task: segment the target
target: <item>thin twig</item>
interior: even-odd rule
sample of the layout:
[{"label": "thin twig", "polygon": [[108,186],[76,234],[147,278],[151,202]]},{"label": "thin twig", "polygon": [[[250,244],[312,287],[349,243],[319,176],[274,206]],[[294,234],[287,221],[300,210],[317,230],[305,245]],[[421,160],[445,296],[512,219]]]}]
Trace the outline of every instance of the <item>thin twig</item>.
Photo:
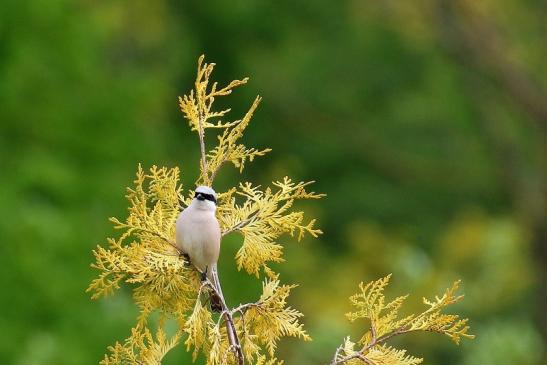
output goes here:
[{"label": "thin twig", "polygon": [[377,339],[377,335],[376,326],[375,328],[374,323],[371,319],[371,342],[375,342]]},{"label": "thin twig", "polygon": [[231,310],[232,317],[234,313],[239,312],[243,315],[246,310],[251,307],[257,307],[261,305],[263,303],[261,302],[257,302],[253,303],[250,303],[242,304],[239,306]]},{"label": "thin twig", "polygon": [[337,360],[339,356],[339,354],[342,349],[342,345],[340,345],[336,350],[333,358],[331,362],[331,364],[336,364]]},{"label": "thin twig", "polygon": [[203,170],[204,180],[205,184],[209,183],[208,171],[206,154],[204,138],[204,131],[202,123],[202,118],[200,117],[198,121],[198,124],[199,128],[198,133],[200,141],[201,158],[202,172]]},{"label": "thin twig", "polygon": [[[204,183],[209,183],[206,153],[204,137],[205,132],[204,129],[204,123],[206,120],[208,113],[207,101],[208,97],[206,88],[207,88],[208,77],[214,65],[205,63],[202,68],[204,57],[202,54],[198,61],[198,72],[195,83],[198,112],[197,122],[198,128],[198,134],[200,143],[201,161],[202,172],[204,179]],[[202,85],[202,78],[205,78],[204,85]],[[212,103],[212,98],[210,102]]]},{"label": "thin twig", "polygon": [[167,243],[174,248],[181,254],[184,253],[177,247],[176,243],[164,236],[159,233],[145,228],[139,227],[132,227],[126,224],[123,225],[127,227],[134,231],[148,233],[157,237],[161,239],[165,242]]},{"label": "thin twig", "polygon": [[249,224],[255,221],[257,217],[261,210],[257,210],[254,214],[246,219],[227,229],[222,232],[222,236],[224,236],[232,232],[239,230]]},{"label": "thin twig", "polygon": [[369,365],[373,365],[374,363],[364,355],[360,352],[357,352],[353,354],[336,361],[331,362],[331,365],[335,365],[342,364],[353,359],[357,358],[363,361],[367,364]]},{"label": "thin twig", "polygon": [[217,166],[215,169],[212,173],[210,179],[211,184],[212,184],[218,172],[222,166],[226,161],[226,160],[228,153],[228,149],[227,149],[220,163],[219,162]]},{"label": "thin twig", "polygon": [[373,365],[372,361],[365,356],[361,354],[359,354],[358,358],[362,360],[369,365]]},{"label": "thin twig", "polygon": [[[230,346],[233,350],[236,356],[238,361],[238,365],[244,365],[244,357],[242,349],[238,335],[233,321],[233,317],[232,312],[227,306],[223,295],[220,289],[206,277],[206,281],[210,287],[220,299],[222,310],[221,316],[223,316],[226,324],[227,333]],[[214,278],[216,282],[219,282],[216,270],[213,269],[212,273]]]},{"label": "thin twig", "polygon": [[364,345],[362,349],[350,355],[344,357],[338,360],[337,361],[337,357],[342,347],[341,345],[336,351],[335,356],[332,361],[330,365],[335,365],[342,364],[353,359],[359,358],[368,364],[373,364],[372,361],[365,356],[365,353],[373,347],[383,343],[389,339],[397,335],[405,333],[410,332],[405,326],[401,326],[401,327],[381,337],[377,337],[375,327],[372,325],[370,329],[372,338],[369,343]]}]

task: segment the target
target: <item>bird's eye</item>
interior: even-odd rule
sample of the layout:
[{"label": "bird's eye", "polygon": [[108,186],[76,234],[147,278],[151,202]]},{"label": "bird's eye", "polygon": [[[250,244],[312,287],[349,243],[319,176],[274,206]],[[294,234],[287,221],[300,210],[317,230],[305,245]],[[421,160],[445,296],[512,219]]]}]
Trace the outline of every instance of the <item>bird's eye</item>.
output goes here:
[{"label": "bird's eye", "polygon": [[213,194],[208,194],[201,192],[195,192],[194,198],[198,199],[199,200],[207,200],[211,201],[216,204],[216,199]]}]

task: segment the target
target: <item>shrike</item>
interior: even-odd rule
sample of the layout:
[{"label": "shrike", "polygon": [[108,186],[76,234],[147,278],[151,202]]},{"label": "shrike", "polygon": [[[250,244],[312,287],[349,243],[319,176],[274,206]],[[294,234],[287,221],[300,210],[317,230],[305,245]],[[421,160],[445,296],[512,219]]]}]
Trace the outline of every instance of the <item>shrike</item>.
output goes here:
[{"label": "shrike", "polygon": [[[206,186],[200,186],[196,188],[194,198],[189,206],[180,213],[176,222],[176,244],[179,249],[190,258],[190,262],[204,275],[208,278],[220,295],[222,294],[217,274],[217,262],[219,257],[220,249],[221,234],[220,227],[215,215],[217,198],[215,191],[211,188]],[[222,310],[220,299],[215,295],[211,295],[210,299],[211,309],[218,312]]]}]

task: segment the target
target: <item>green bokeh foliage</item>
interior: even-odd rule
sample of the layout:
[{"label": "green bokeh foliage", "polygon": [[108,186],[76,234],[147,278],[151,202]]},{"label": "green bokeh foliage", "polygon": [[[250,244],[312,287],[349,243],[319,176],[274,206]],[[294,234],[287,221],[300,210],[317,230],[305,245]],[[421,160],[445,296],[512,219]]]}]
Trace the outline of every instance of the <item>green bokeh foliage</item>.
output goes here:
[{"label": "green bokeh foliage", "polygon": [[[445,339],[422,335],[404,339],[407,350],[433,364],[540,364],[545,348],[538,319],[542,311],[540,268],[547,263],[533,254],[538,244],[537,228],[545,219],[546,155],[545,130],[538,127],[525,109],[512,102],[487,69],[461,59],[440,35],[449,28],[402,6],[387,9],[379,2],[208,1],[104,2],[56,0],[47,2],[5,0],[0,7],[0,270],[3,284],[0,305],[0,362],[6,364],[97,364],[108,345],[126,337],[136,312],[127,288],[111,298],[94,302],[83,292],[95,273],[89,267],[92,248],[113,233],[107,217],[125,215],[124,189],[131,183],[137,164],[181,166],[184,184],[189,187],[197,176],[198,145],[178,110],[176,97],[191,89],[198,55],[205,52],[208,61],[217,62],[216,78],[223,82],[250,75],[251,82],[228,99],[236,119],[258,93],[265,98],[244,138],[248,146],[273,147],[273,153],[250,164],[242,177],[261,185],[287,174],[299,180],[317,179],[315,190],[329,194],[326,199],[303,206],[326,233],[318,240],[296,244],[285,238],[287,262],[279,266],[284,280],[301,284],[291,303],[303,311],[313,343],[283,342],[281,351],[288,364],[326,363],[345,335],[359,332],[347,324],[342,316],[349,308],[347,297],[355,291],[359,281],[370,281],[393,271],[392,294],[412,292],[415,303],[462,277],[467,298],[457,309],[470,318],[477,340],[455,348]],[[535,1],[510,1],[493,15],[526,74],[541,87],[545,87],[544,59],[547,53],[539,17],[546,7]],[[221,274],[228,300],[235,304],[257,294],[257,283],[236,269],[232,258],[239,242],[236,235],[223,242]],[[241,180],[237,172],[227,167],[219,175],[217,191]],[[165,360],[168,365],[190,360],[181,345]],[[430,1],[433,10],[442,2]],[[490,1],[478,2],[488,8]]]}]

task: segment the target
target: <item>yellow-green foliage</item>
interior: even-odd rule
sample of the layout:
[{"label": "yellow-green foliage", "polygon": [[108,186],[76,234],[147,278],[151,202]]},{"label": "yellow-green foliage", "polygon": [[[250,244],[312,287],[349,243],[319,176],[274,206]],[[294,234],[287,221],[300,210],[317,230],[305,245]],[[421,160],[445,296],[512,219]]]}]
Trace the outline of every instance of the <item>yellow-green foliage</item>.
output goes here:
[{"label": "yellow-green foliage", "polygon": [[[298,199],[317,199],[323,196],[306,190],[310,182],[294,182],[287,177],[264,189],[246,182],[219,194],[217,214],[223,236],[238,231],[244,238],[235,258],[236,267],[263,280],[262,293],[256,301],[225,309],[221,315],[213,314],[207,305],[205,292],[215,289],[206,281],[201,283],[199,273],[185,261],[175,244],[175,224],[178,214],[191,201],[192,191],[182,191],[179,168],[153,167],[146,172],[139,165],[133,187],[129,188],[126,196],[129,202],[128,215],[124,220],[111,218],[114,228],[122,232],[117,238],[108,238],[105,246],[99,246],[93,251],[96,261],[91,265],[100,272],[87,289],[94,299],[111,294],[125,283],[132,288],[133,298],[140,312],[128,338],[110,347],[101,364],[159,364],[166,353],[181,343],[193,353],[194,361],[201,351],[210,365],[248,362],[260,365],[274,365],[283,363],[274,357],[279,338],[288,336],[311,340],[299,320],[303,314],[287,305],[287,298],[295,285],[283,285],[268,263],[283,261],[283,248],[277,241],[284,233],[301,240],[307,234],[316,237],[322,232],[314,227],[315,220],[305,220],[303,212],[290,210]],[[458,283],[433,301],[423,300],[429,308],[421,314],[398,318],[398,312],[406,297],[399,297],[387,304],[383,293],[390,276],[360,287],[360,292],[350,298],[357,311],[346,314],[351,321],[363,318],[370,320],[370,328],[355,344],[348,337],[336,352],[332,364],[356,364],[409,365],[421,363],[421,359],[408,356],[405,351],[389,347],[385,342],[393,336],[414,331],[431,331],[445,334],[458,343],[461,337],[472,338],[467,332],[466,320],[461,320],[455,315],[441,314],[442,308],[463,298],[455,295]],[[195,89],[180,99],[180,107],[192,130],[197,132],[201,148],[200,175],[196,184],[212,185],[220,168],[228,161],[241,171],[247,162],[270,151],[244,147],[239,141],[260,101],[258,96],[242,119],[229,122],[220,121],[230,110],[213,111],[214,98],[230,94],[233,88],[246,83],[247,79],[233,81],[224,87],[218,87],[217,83],[209,84],[214,64],[203,63],[203,55],[199,60]],[[208,128],[219,131],[216,146],[209,151],[205,145],[205,132]],[[177,328],[173,336],[166,335],[165,324],[168,319],[176,321]],[[149,319],[154,312],[159,315],[158,325]]]},{"label": "yellow-green foliage", "polygon": [[[331,364],[352,364],[412,365],[421,363],[422,359],[407,355],[405,350],[399,350],[387,345],[386,341],[395,336],[416,331],[427,331],[445,334],[458,345],[462,337],[472,339],[473,335],[468,334],[467,319],[460,319],[458,315],[440,313],[444,308],[463,299],[463,295],[455,295],[459,285],[459,281],[454,283],[442,296],[436,296],[434,300],[423,299],[424,304],[429,308],[419,314],[412,314],[401,318],[398,313],[408,295],[398,297],[391,301],[386,301],[384,290],[389,283],[391,275],[367,284],[359,284],[360,292],[350,297],[350,301],[356,309],[355,312],[346,313],[346,317],[351,321],[362,319],[368,320],[370,327],[356,343],[352,342],[348,337],[338,349]],[[359,345],[358,349],[354,348]]]},{"label": "yellow-green foliage", "polygon": [[[255,110],[262,99],[257,96],[244,118],[230,122],[224,122],[219,120],[215,123],[209,120],[224,117],[231,109],[215,111],[211,108],[216,98],[230,94],[235,87],[245,84],[249,78],[233,81],[226,86],[219,88],[217,82],[213,83],[209,89],[210,77],[215,65],[204,63],[204,55],[198,59],[198,71],[195,83],[195,89],[183,97],[179,97],[179,103],[181,110],[188,121],[192,131],[196,131],[200,137],[202,157],[200,168],[201,172],[198,184],[211,185],[221,166],[227,162],[232,162],[241,172],[247,159],[251,161],[257,156],[261,156],[270,151],[270,149],[258,150],[254,148],[248,148],[238,142],[249,123]],[[206,151],[204,143],[205,130],[211,128],[224,130],[218,137],[218,145],[210,151]]]},{"label": "yellow-green foliage", "polygon": [[[288,233],[292,236],[296,234],[299,241],[307,232],[314,237],[322,234],[320,230],[314,228],[315,219],[303,224],[304,216],[302,211],[289,211],[296,199],[314,199],[319,198],[323,195],[305,191],[305,187],[311,183],[294,183],[286,176],[283,181],[273,183],[277,191],[267,188],[264,192],[248,183],[240,184],[239,189],[232,189],[225,195],[224,204],[219,207],[220,215],[219,219],[223,228],[223,235],[238,229],[244,237],[243,245],[237,253],[236,258],[239,269],[244,268],[248,272],[258,276],[261,267],[265,269],[267,274],[271,272],[266,265],[268,261],[282,262],[282,246],[275,242],[283,233]],[[236,197],[244,198],[243,204],[238,204]]]},{"label": "yellow-green foliage", "polygon": [[125,340],[124,344],[117,343],[113,346],[109,347],[110,355],[105,357],[101,363],[105,365],[126,364],[159,364],[161,360],[170,350],[176,346],[180,338],[180,332],[167,340],[165,333],[160,326],[157,331],[155,340],[148,328],[133,328],[131,332],[131,336]]},{"label": "yellow-green foliage", "polygon": [[[101,272],[88,288],[94,299],[111,294],[123,283],[131,285],[134,300],[140,311],[136,325],[126,340],[111,347],[101,364],[159,364],[164,354],[182,341],[195,357],[203,350],[208,364],[236,363],[237,359],[225,322],[228,314],[232,321],[244,355],[248,362],[267,365],[280,363],[273,357],[278,341],[282,336],[293,336],[307,340],[311,339],[298,321],[302,313],[287,306],[287,298],[293,285],[281,285],[277,275],[267,266],[268,262],[279,262],[283,260],[282,246],[277,241],[280,236],[286,233],[301,239],[306,233],[315,237],[322,232],[314,227],[314,220],[306,221],[302,212],[290,210],[296,199],[316,199],[323,196],[306,190],[309,183],[294,183],[287,177],[264,190],[245,182],[219,195],[217,215],[223,235],[238,231],[243,237],[243,243],[236,255],[237,266],[258,277],[264,274],[263,293],[256,301],[228,310],[220,316],[212,314],[202,293],[211,289],[201,282],[196,270],[185,263],[175,245],[175,221],[180,211],[190,202],[192,191],[183,192],[178,168],[153,167],[146,173],[139,165],[133,187],[128,189],[129,213],[125,220],[111,219],[115,228],[121,231],[119,238],[108,238],[106,246],[99,246],[93,251],[96,261],[92,266]],[[216,83],[209,84],[214,64],[203,63],[203,55],[199,60],[195,89],[180,99],[180,107],[192,130],[198,133],[201,151],[200,176],[196,184],[212,185],[220,167],[229,162],[242,170],[245,163],[270,151],[244,147],[239,141],[260,101],[258,96],[242,119],[229,122],[218,121],[230,110],[214,111],[212,107],[215,98],[230,94],[233,88],[245,83],[247,79],[234,81],[220,89]],[[207,152],[204,137],[207,129],[220,130],[215,147]],[[168,339],[163,324],[170,318],[176,320],[179,330]],[[154,332],[148,317],[154,313],[159,313],[161,321]]]}]

